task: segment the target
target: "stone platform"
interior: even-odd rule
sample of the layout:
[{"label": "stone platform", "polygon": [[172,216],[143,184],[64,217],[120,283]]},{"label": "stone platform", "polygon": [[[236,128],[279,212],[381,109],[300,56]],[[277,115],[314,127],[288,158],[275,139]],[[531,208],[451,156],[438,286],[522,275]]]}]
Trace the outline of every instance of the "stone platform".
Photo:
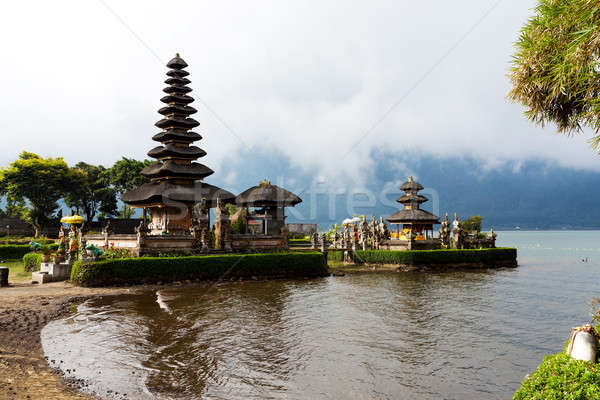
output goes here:
[{"label": "stone platform", "polygon": [[72,263],[65,263],[67,262],[58,264],[52,263],[41,263],[40,270],[32,273],[32,283],[37,283],[41,284],[49,282],[53,282],[69,280],[71,275]]}]

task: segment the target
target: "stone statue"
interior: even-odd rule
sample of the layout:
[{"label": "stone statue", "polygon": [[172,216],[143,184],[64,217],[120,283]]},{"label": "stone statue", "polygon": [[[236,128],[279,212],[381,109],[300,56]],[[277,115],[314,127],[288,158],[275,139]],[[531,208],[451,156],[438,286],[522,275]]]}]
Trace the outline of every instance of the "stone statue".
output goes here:
[{"label": "stone statue", "polygon": [[360,223],[359,228],[360,229],[359,236],[360,242],[364,251],[365,249],[366,251],[369,238],[369,231],[368,226],[366,220],[367,219],[363,216]]},{"label": "stone statue", "polygon": [[77,232],[79,247],[79,251],[80,257],[85,254],[85,248],[87,244],[87,240],[85,238],[83,234],[83,226],[79,228],[78,227]]},{"label": "stone statue", "polygon": [[193,209],[193,215],[198,222],[202,225],[203,221],[208,221],[208,215],[209,209],[208,204],[206,198],[203,197],[200,202],[195,205]]},{"label": "stone statue", "polygon": [[350,234],[349,230],[348,225],[344,225],[344,229],[342,233],[342,242],[343,240],[342,247],[343,247],[347,249],[350,247]]},{"label": "stone statue", "polygon": [[491,229],[488,235],[487,235],[489,243],[489,247],[491,248],[495,248],[496,247],[495,244],[497,236],[497,235],[493,229],[492,227]]},{"label": "stone statue", "polygon": [[232,247],[231,230],[231,226],[228,219],[227,224],[224,228],[224,250],[228,252],[232,252],[233,251]]},{"label": "stone statue", "polygon": [[460,221],[458,218],[456,212],[454,215],[454,220],[452,224],[453,228],[452,229],[452,235],[451,242],[452,248],[458,249],[463,248],[463,244],[464,234],[463,230],[460,225]]},{"label": "stone statue", "polygon": [[102,234],[105,235],[112,233],[112,229],[111,225],[110,220],[107,220],[106,224],[105,225],[102,229]]},{"label": "stone statue", "polygon": [[377,224],[374,216],[373,214],[369,223],[369,235],[371,242],[372,243],[374,243],[376,241],[377,229]]},{"label": "stone statue", "polygon": [[458,217],[456,211],[454,214],[454,220],[452,224],[453,226],[453,230],[460,227],[460,221]]},{"label": "stone statue", "polygon": [[62,255],[64,256],[66,249],[65,234],[64,227],[61,225],[59,232],[59,240],[58,245],[57,254]]},{"label": "stone statue", "polygon": [[284,250],[290,249],[289,248],[289,237],[288,239],[289,230],[287,226],[285,225],[283,225],[280,229],[281,236],[283,237],[283,241],[282,246]]},{"label": "stone statue", "polygon": [[215,211],[215,249],[223,249],[227,250],[231,249],[230,236],[230,225],[229,214],[225,206],[225,203],[219,198],[217,198],[216,206]]},{"label": "stone statue", "polygon": [[208,246],[209,242],[208,237],[208,229],[207,227],[203,227],[200,233],[201,251],[204,252],[208,252],[209,248]]},{"label": "stone statue", "polygon": [[448,246],[446,247],[450,246],[450,233],[451,235],[450,223],[448,217],[448,213],[446,213],[441,225],[439,232],[439,236],[441,241],[443,245]]},{"label": "stone statue", "polygon": [[71,225],[71,227],[68,235],[69,239],[69,243],[68,247],[69,259],[68,257],[69,262],[74,262],[77,254],[78,248],[78,244],[76,231],[74,225]]},{"label": "stone statue", "polygon": [[384,222],[383,217],[380,216],[379,228],[380,236],[380,242],[382,241],[389,240],[391,237],[386,223]]},{"label": "stone statue", "polygon": [[104,247],[108,248],[109,242],[109,237],[112,232],[112,229],[110,225],[110,220],[107,220],[106,224],[105,225],[102,230],[102,234],[104,237]]},{"label": "stone statue", "polygon": [[318,235],[319,234],[315,231],[313,231],[311,235],[311,249],[315,250],[316,248],[317,250]]},{"label": "stone statue", "polygon": [[146,236],[147,232],[147,228],[143,219],[142,219],[139,224],[135,229],[137,240],[137,245],[138,249],[142,248],[144,244],[144,239]]},{"label": "stone statue", "polygon": [[339,242],[340,236],[339,234],[337,224],[334,228],[333,237],[333,244],[334,248],[339,248]]}]

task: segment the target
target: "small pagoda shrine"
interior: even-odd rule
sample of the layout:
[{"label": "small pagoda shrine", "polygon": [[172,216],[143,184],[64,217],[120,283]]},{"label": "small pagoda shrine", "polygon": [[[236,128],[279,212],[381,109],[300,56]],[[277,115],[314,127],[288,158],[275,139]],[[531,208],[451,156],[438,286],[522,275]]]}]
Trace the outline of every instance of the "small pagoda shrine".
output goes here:
[{"label": "small pagoda shrine", "polygon": [[287,228],[285,222],[285,207],[294,206],[302,201],[298,196],[287,190],[272,184],[268,180],[264,180],[258,185],[250,188],[238,195],[235,200],[237,206],[244,210],[238,214],[245,219],[246,232],[233,235],[233,248],[284,248],[288,247],[287,238]]},{"label": "small pagoda shrine", "polygon": [[216,206],[218,199],[222,202],[232,202],[235,197],[232,193],[201,181],[214,173],[209,167],[195,161],[207,154],[204,150],[191,144],[203,138],[192,130],[200,124],[191,116],[198,111],[189,105],[195,100],[188,94],[193,90],[187,86],[191,81],[186,77],[190,74],[184,70],[188,65],[178,54],[166,64],[169,69],[165,82],[168,86],[162,90],[167,94],[159,100],[166,105],[157,111],[164,117],[154,125],[163,130],[153,136],[153,140],[162,143],[148,152],[149,156],[158,160],[141,171],[141,174],[149,178],[150,182],[123,194],[120,198],[131,207],[144,208],[144,222],[149,211],[150,221],[146,228],[150,235],[189,235],[194,229],[194,205],[202,203],[205,210],[204,215],[208,215],[207,210]]},{"label": "small pagoda shrine", "polygon": [[411,175],[407,181],[399,188],[406,193],[396,200],[405,207],[385,219],[389,222],[396,225],[395,232],[392,233],[392,239],[387,242],[390,249],[396,248],[401,249],[434,249],[442,247],[439,239],[434,238],[433,231],[433,224],[440,224],[439,217],[420,208],[420,205],[428,201],[426,197],[417,193],[424,189],[422,185],[416,181]]}]

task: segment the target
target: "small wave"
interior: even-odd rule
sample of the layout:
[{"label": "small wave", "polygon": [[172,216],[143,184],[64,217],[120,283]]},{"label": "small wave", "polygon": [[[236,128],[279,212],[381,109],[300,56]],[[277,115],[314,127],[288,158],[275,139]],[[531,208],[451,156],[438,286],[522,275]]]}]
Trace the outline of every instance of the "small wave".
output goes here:
[{"label": "small wave", "polygon": [[165,310],[166,312],[171,313],[171,309],[169,307],[166,302],[166,300],[170,300],[168,298],[161,293],[161,291],[157,291],[156,293],[157,297],[156,301],[161,309]]}]

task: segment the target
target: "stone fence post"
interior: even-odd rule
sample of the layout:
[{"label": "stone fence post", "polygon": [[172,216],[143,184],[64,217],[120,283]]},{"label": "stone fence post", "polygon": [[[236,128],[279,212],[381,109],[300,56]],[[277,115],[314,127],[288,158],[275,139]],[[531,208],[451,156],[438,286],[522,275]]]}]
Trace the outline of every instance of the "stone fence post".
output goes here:
[{"label": "stone fence post", "polygon": [[8,280],[9,268],[7,267],[0,267],[0,287],[7,287],[8,285]]}]

